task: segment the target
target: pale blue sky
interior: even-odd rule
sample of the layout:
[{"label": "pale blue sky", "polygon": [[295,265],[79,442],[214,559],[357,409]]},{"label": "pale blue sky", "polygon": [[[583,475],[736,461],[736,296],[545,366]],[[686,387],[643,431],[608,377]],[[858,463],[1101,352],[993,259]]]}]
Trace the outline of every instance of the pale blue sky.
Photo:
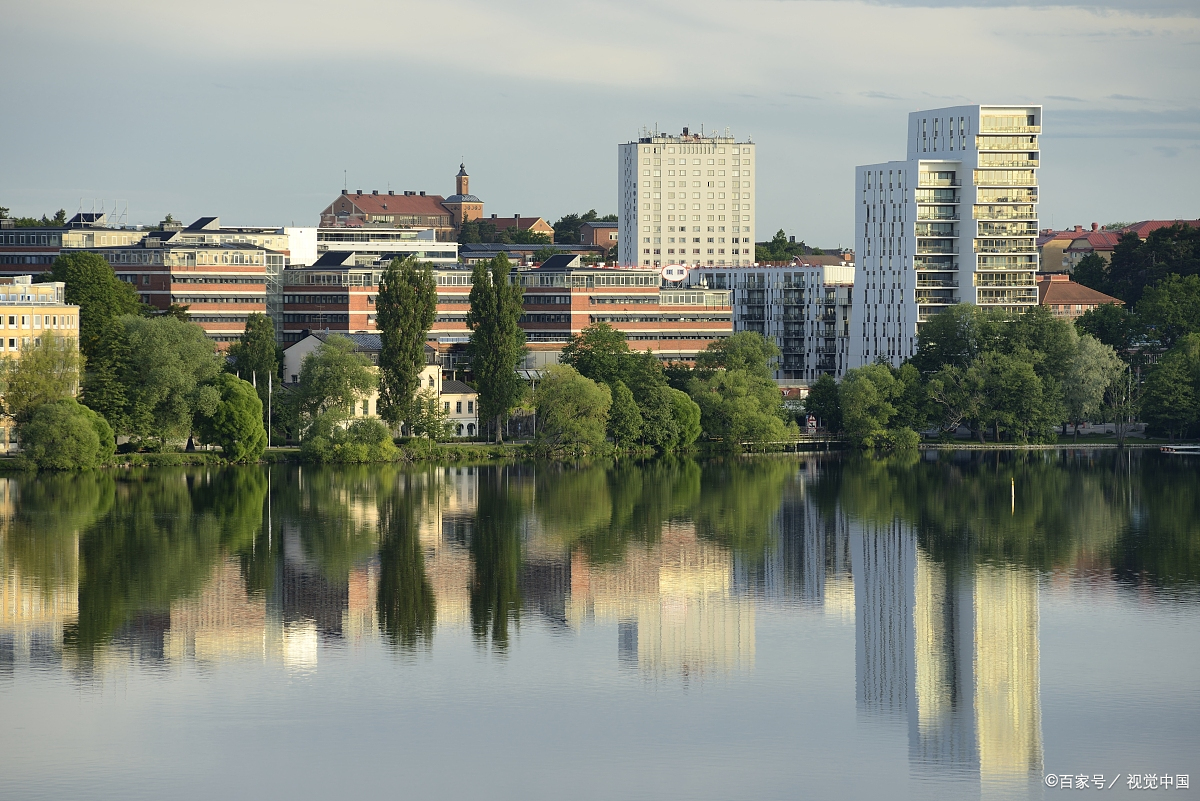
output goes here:
[{"label": "pale blue sky", "polygon": [[624,0],[581,2],[452,0],[420,3],[366,0],[343,6],[310,0],[214,0],[204,3],[40,1],[10,4],[0,22],[0,205],[31,216],[115,197],[128,204],[132,223],[218,214],[226,224],[311,224],[348,178],[349,189],[452,191],[457,164],[464,159],[487,213],[557,216],[570,211],[616,209],[616,146],[647,126],[724,128],[758,143],[759,234],[782,228],[815,245],[852,244],[854,165],[904,157],[906,115],[912,110],[964,103],[1044,103],[1042,225],[1200,215],[1200,0],[1111,0],[1082,9],[1036,0],[1020,5],[999,0],[860,2],[856,0]]}]

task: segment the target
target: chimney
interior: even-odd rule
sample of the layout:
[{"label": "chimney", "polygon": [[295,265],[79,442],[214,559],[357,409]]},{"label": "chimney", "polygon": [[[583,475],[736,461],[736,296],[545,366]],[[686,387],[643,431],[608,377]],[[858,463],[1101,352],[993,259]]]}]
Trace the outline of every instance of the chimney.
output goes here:
[{"label": "chimney", "polygon": [[361,196],[362,194],[362,190],[360,189],[356,189],[356,194],[357,196]]},{"label": "chimney", "polygon": [[689,133],[689,129],[686,125],[683,129],[682,134],[685,137],[687,137]]},{"label": "chimney", "polygon": [[390,196],[394,195],[394,190],[388,190],[388,195]]},{"label": "chimney", "polygon": [[1074,231],[1077,232],[1082,232],[1083,229],[1081,225],[1075,225],[1074,227]]},{"label": "chimney", "polygon": [[343,189],[342,191],[342,195],[346,195],[348,194],[348,190],[347,189]]},{"label": "chimney", "polygon": [[1094,221],[1091,225],[1092,231],[1098,231],[1099,227],[1098,223]]},{"label": "chimney", "polygon": [[490,215],[492,219],[496,219],[498,215],[494,213]]},{"label": "chimney", "polygon": [[792,244],[796,243],[795,242],[795,236],[793,235],[791,236],[789,236],[789,242]]},{"label": "chimney", "polygon": [[426,194],[427,193],[423,190],[419,192],[420,197],[421,196],[425,196]]}]

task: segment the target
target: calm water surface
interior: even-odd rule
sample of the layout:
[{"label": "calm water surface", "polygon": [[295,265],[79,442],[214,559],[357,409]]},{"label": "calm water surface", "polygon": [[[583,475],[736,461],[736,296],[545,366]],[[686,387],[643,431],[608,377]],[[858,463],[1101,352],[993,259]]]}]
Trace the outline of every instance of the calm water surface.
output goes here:
[{"label": "calm water surface", "polygon": [[558,799],[1063,798],[1060,775],[1103,777],[1106,796],[1131,795],[1128,774],[1151,775],[1167,797],[1197,797],[1177,779],[1200,780],[1200,458],[1081,451],[1037,454],[945,453],[888,462],[817,456],[576,468],[531,464],[502,468],[188,469],[0,479],[0,798],[329,798],[333,797]]}]

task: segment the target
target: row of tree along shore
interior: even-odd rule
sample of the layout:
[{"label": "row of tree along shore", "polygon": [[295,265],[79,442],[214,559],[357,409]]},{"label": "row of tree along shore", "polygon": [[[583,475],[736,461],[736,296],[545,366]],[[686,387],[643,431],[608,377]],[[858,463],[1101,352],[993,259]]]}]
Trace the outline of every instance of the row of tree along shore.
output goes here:
[{"label": "row of tree along shore", "polygon": [[[108,263],[90,252],[60,256],[44,279],[65,282],[65,302],[80,306],[79,343],[47,332],[15,358],[1,363],[4,409],[16,428],[24,465],[46,469],[82,469],[138,459],[123,455],[164,453],[212,443],[229,463],[263,460],[268,441],[300,443],[300,456],[307,461],[341,463],[438,458],[451,431],[437,399],[419,387],[426,338],[436,312],[436,286],[430,266],[410,259],[392,261],[381,279],[376,308],[382,347],[376,367],[345,337],[330,336],[304,361],[296,384],[284,387],[281,380],[282,355],[269,317],[250,314],[243,336],[223,355],[181,306],[159,314],[142,304],[132,286],[117,279]],[[798,430],[769,374],[775,347],[758,334],[739,334],[710,347],[694,365],[664,365],[650,353],[631,351],[622,334],[604,323],[587,328],[565,347],[561,364],[548,368],[531,386],[516,372],[525,355],[525,336],[520,326],[523,292],[505,255],[475,266],[470,296],[468,356],[484,432],[499,445],[508,420],[516,415],[531,421],[532,436],[523,451],[532,456],[569,459],[621,453],[653,454],[692,448],[701,436],[719,443],[774,442],[795,438]],[[378,391],[378,417],[354,417],[355,403]]]}]

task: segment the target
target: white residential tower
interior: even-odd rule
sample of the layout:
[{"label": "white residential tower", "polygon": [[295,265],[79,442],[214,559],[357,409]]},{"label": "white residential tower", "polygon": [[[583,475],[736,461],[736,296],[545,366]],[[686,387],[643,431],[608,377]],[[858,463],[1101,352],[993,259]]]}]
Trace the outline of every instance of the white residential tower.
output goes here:
[{"label": "white residential tower", "polygon": [[856,272],[851,331],[851,367],[862,366],[882,359],[896,366],[916,353],[919,325],[951,304],[966,303],[1021,311],[1037,305],[1037,175],[1042,106],[987,106],[973,105],[914,112],[909,115],[907,160],[856,167]]},{"label": "white residential tower", "polygon": [[619,261],[622,266],[659,267],[681,263],[690,266],[736,266],[753,264],[754,254],[755,207],[754,196],[755,144],[736,141],[726,130],[723,136],[690,133],[686,127],[681,135],[649,134],[619,147]]}]

